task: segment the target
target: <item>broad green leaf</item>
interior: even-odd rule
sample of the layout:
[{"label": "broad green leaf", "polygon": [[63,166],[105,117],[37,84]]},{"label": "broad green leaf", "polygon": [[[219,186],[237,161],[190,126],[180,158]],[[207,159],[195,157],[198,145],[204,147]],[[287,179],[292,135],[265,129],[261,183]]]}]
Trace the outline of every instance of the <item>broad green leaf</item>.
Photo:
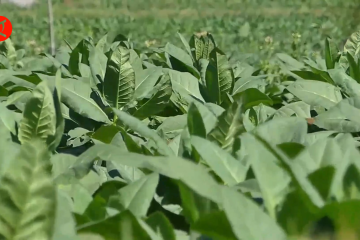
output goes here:
[{"label": "broad green leaf", "polygon": [[81,40],[75,48],[71,51],[69,61],[68,67],[71,74],[74,75],[81,76],[80,72],[81,64],[84,64],[89,65],[89,53],[90,49],[92,46],[91,39],[87,38]]},{"label": "broad green leaf", "polygon": [[204,124],[205,126],[206,132],[208,135],[210,131],[216,126],[217,118],[214,112],[213,113],[213,109],[211,106],[200,103],[196,101],[191,102],[194,104],[195,104],[201,115]]},{"label": "broad green leaf", "polygon": [[193,65],[192,59],[190,55],[189,55],[183,50],[182,49],[175,46],[170,43],[167,43],[164,48],[165,54],[166,52],[166,57],[172,69],[183,72],[189,72],[198,78],[199,77],[199,73],[195,67]]},{"label": "broad green leaf", "polygon": [[359,83],[360,81],[360,66],[356,60],[354,58],[348,51],[346,54],[346,55],[349,65],[349,70],[350,76],[354,79]]},{"label": "broad green leaf", "polygon": [[338,58],[340,57],[339,50],[334,42],[331,38],[327,37],[325,40],[325,58],[327,69],[333,69]]},{"label": "broad green leaf", "polygon": [[[99,158],[124,164],[137,167],[145,167],[158,173],[172,178],[180,180],[200,195],[205,197],[223,206],[230,222],[236,235],[240,239],[249,239],[248,237],[254,235],[261,236],[263,240],[265,235],[270,237],[264,239],[284,239],[282,230],[253,202],[234,190],[219,186],[202,166],[193,163],[189,161],[184,161],[183,159],[174,157],[153,157],[149,156],[145,157],[137,154],[119,152],[116,147],[109,145],[100,146],[94,146],[78,159],[78,164],[89,162],[99,157]],[[239,218],[239,216],[254,216],[251,218]]]},{"label": "broad green leaf", "polygon": [[210,54],[216,46],[216,44],[212,34],[205,32],[207,33],[200,35],[202,36],[198,36],[194,34],[191,38],[189,44],[193,53],[193,57],[195,61],[199,61],[201,59],[207,59],[207,61],[210,57]]},{"label": "broad green leaf", "polygon": [[279,144],[283,143],[288,142],[304,143],[306,138],[307,130],[307,123],[305,119],[296,117],[285,117],[281,118],[277,118],[262,124],[252,131],[267,141],[273,144]]},{"label": "broad green leaf", "polygon": [[0,193],[0,238],[5,239],[22,239],[26,240],[51,239],[53,232],[55,220],[56,206],[56,188],[52,181],[50,159],[50,155],[45,144],[40,139],[34,139],[30,142],[25,142],[22,146],[20,152],[15,159],[10,164],[11,171],[6,172],[1,178]]},{"label": "broad green leaf", "polygon": [[101,222],[95,222],[82,227],[78,229],[78,233],[92,233],[97,234],[101,236],[106,240],[152,240],[146,232],[141,226],[138,221],[131,212],[126,210]]},{"label": "broad green leaf", "polygon": [[103,125],[93,133],[91,137],[94,139],[95,139],[107,144],[110,144],[117,133],[121,130],[118,126],[112,125]]},{"label": "broad green leaf", "polygon": [[191,104],[188,111],[187,118],[187,124],[190,135],[195,136],[206,138],[206,131],[204,123],[201,115],[198,109],[195,104]]},{"label": "broad green leaf", "polygon": [[131,65],[129,60],[130,56],[129,50],[124,47],[119,45],[110,57],[107,64],[105,76],[104,77],[103,94],[110,105],[112,107],[119,109],[131,100],[134,94],[135,90],[135,73]]},{"label": "broad green leaf", "polygon": [[127,126],[131,129],[137,132],[143,136],[148,138],[154,141],[158,147],[158,151],[168,156],[172,156],[174,155],[173,151],[169,148],[164,140],[154,131],[150,129],[142,122],[136,118],[122,111],[117,109],[113,109],[114,112],[118,118],[118,120]]},{"label": "broad green leaf", "polygon": [[191,226],[192,229],[211,237],[214,239],[225,240],[235,240],[237,239],[227,218],[223,211],[214,211],[209,213],[205,214],[199,218],[197,222]]},{"label": "broad green leaf", "polygon": [[173,89],[173,91],[181,96],[185,96],[187,95],[192,96],[202,101],[204,101],[199,89],[199,81],[195,77],[188,73],[184,73],[172,70],[169,70],[169,73]]},{"label": "broad green leaf", "polygon": [[200,218],[202,216],[206,214],[210,213],[214,211],[218,211],[219,209],[218,205],[212,201],[207,198],[200,195],[195,192],[190,188],[183,183],[182,182],[178,182],[179,191],[181,197],[182,215],[184,215],[187,221],[188,222],[193,226]]},{"label": "broad green leaf", "polygon": [[180,134],[185,128],[187,124],[187,115],[185,114],[181,115],[179,115],[171,117],[166,118],[163,122],[157,129],[157,131],[162,131],[165,135],[165,136],[169,138],[173,138]]},{"label": "broad green leaf", "polygon": [[[293,164],[297,169],[302,171],[306,175],[310,174],[320,168],[328,166],[333,166],[336,170],[335,176],[333,182],[331,185],[330,195],[338,197],[336,198],[341,199],[344,195],[342,187],[342,182],[346,171],[351,163],[356,163],[359,156],[359,154],[355,147],[351,136],[347,135],[347,137],[341,141],[342,143],[341,145],[339,141],[331,138],[325,139],[320,139],[310,146],[306,148],[293,160]],[[343,159],[340,162],[339,159]]]},{"label": "broad green leaf", "polygon": [[268,149],[257,142],[257,140],[250,135],[246,133],[241,139],[242,146],[248,154],[248,160],[255,175],[257,181],[261,190],[262,197],[264,198],[265,205],[269,214],[272,218],[276,219],[276,210],[278,206],[284,199],[289,190],[290,179],[289,174],[282,169],[279,165],[277,157],[272,154]]},{"label": "broad green leaf", "polygon": [[159,232],[163,238],[165,240],[176,240],[175,232],[171,223],[162,212],[156,212],[152,214],[144,221],[156,232]]},{"label": "broad green leaf", "polygon": [[54,102],[50,90],[47,85],[46,82],[42,82],[34,89],[32,98],[26,103],[25,109],[23,114],[23,118],[20,124],[19,135],[19,140],[23,143],[32,141],[35,138],[39,138],[46,142],[48,137],[54,135],[56,130],[56,115],[54,106]]},{"label": "broad green leaf", "polygon": [[235,82],[234,87],[232,94],[233,95],[234,95],[245,90],[250,88],[254,88],[258,89],[263,92],[265,89],[266,84],[267,86],[267,81],[265,77],[266,76],[261,75],[259,76],[255,76],[243,77],[239,79]]},{"label": "broad green leaf", "polygon": [[63,239],[75,240],[77,239],[76,234],[76,225],[72,212],[72,203],[70,197],[60,190],[58,190],[57,193],[57,199],[56,216],[55,220],[53,233],[52,238],[52,240],[65,240]]},{"label": "broad green leaf", "polygon": [[342,100],[342,97],[339,89],[332,85],[328,83],[318,81],[306,80],[298,80],[286,88],[289,91],[302,101],[312,106],[320,106],[325,108],[329,108],[335,105]]},{"label": "broad green leaf", "polygon": [[129,109],[129,111],[133,116],[138,118],[138,119],[142,120],[146,118],[157,114],[163,110],[169,102],[171,95],[172,91],[170,78],[168,74],[164,74],[160,79],[158,83],[149,91],[148,95],[143,97],[143,98],[138,100],[138,106],[133,109]]},{"label": "broad green leaf", "polygon": [[343,71],[339,69],[331,69],[333,70],[329,70],[328,72],[333,81],[350,97],[360,97],[360,84],[355,80],[349,76]]},{"label": "broad green leaf", "polygon": [[171,178],[180,180],[183,182],[199,194],[206,197],[215,202],[219,202],[220,201],[218,193],[220,186],[215,181],[212,176],[210,176],[207,170],[202,166],[189,161],[184,161],[184,159],[176,157],[148,156],[132,153],[128,153],[112,145],[103,145],[101,146],[95,145],[79,157],[77,163],[81,165],[91,162],[98,158],[138,168],[146,168],[159,174],[167,176]]},{"label": "broad green leaf", "polygon": [[276,55],[280,60],[286,64],[290,71],[291,70],[299,70],[304,68],[305,66],[305,64],[301,62],[300,62],[287,54],[283,53],[277,53]]},{"label": "broad green leaf", "polygon": [[294,102],[286,105],[282,107],[275,112],[274,117],[275,118],[289,117],[294,115],[298,117],[307,118],[311,118],[310,109],[310,105],[307,104],[307,103],[300,101],[296,102]]},{"label": "broad green leaf", "polygon": [[108,206],[122,211],[126,209],[131,211],[136,217],[142,217],[146,216],[147,211],[154,196],[155,192],[159,179],[159,175],[154,173],[149,175],[148,175],[141,178],[120,189],[118,192],[118,194],[110,197]]},{"label": "broad green leaf", "polygon": [[64,104],[71,109],[77,113],[83,116],[94,120],[99,122],[110,123],[110,121],[105,113],[93,99],[94,91],[90,87],[90,86],[80,81],[72,79],[61,79],[61,99]]},{"label": "broad green leaf", "polygon": [[135,91],[134,98],[137,99],[142,98],[148,95],[159,79],[162,73],[162,69],[160,67],[156,67],[154,68],[150,68],[142,70],[138,72],[136,72],[135,77]]},{"label": "broad green leaf", "polygon": [[314,124],[322,128],[339,132],[360,132],[360,122],[358,117],[360,116],[360,97],[355,97],[349,98],[343,100],[339,103],[325,112],[321,113],[313,119],[315,120]]},{"label": "broad green leaf", "polygon": [[[267,149],[270,153],[276,157],[281,166],[291,177],[294,187],[299,190],[304,201],[309,202],[315,207],[320,208],[324,206],[324,202],[320,195],[307,178],[307,172],[292,161],[291,161],[289,157],[272,144],[268,142],[261,137],[257,135],[250,136],[253,137]],[[286,149],[285,152],[291,152],[292,149]],[[289,144],[287,147],[291,148],[293,146]]]},{"label": "broad green leaf", "polygon": [[49,148],[50,151],[54,151],[59,145],[61,142],[63,135],[65,127],[65,123],[61,107],[61,72],[59,69],[56,74],[56,80],[55,87],[53,93],[53,99],[55,114],[55,133],[53,136],[49,136],[47,140],[47,144]]},{"label": "broad green leaf", "polygon": [[245,132],[245,129],[242,123],[242,106],[238,102],[234,102],[229,108],[218,117],[218,121],[215,127],[208,135],[208,139],[216,142],[224,149],[228,150],[232,150],[233,145],[234,143],[234,139],[243,132]]},{"label": "broad green leaf", "polygon": [[216,48],[210,53],[210,60],[206,72],[206,88],[208,92],[208,97],[210,98],[211,102],[219,104],[223,101],[225,95],[232,92],[234,85],[234,74],[232,69],[229,64],[228,60],[226,56],[222,51]]},{"label": "broad green leaf", "polygon": [[346,69],[347,69],[348,65],[348,62],[345,54],[348,53],[350,53],[354,58],[355,59],[359,59],[360,53],[360,31],[357,31],[352,34],[351,35],[345,43],[343,51],[344,55],[341,56],[339,62],[342,67]]},{"label": "broad green leaf", "polygon": [[15,112],[12,111],[8,109],[4,103],[0,102],[0,120],[4,125],[11,133],[16,134],[16,125],[20,122],[19,115]]},{"label": "broad green leaf", "polygon": [[89,63],[91,74],[92,82],[91,87],[94,87],[98,84],[104,81],[104,80],[106,69],[108,59],[101,49],[97,47],[90,49],[89,58]]},{"label": "broad green leaf", "polygon": [[170,43],[167,43],[164,50],[172,56],[185,64],[189,66],[192,66],[193,64],[192,60],[190,55],[189,55],[180,48],[179,48],[175,46]]},{"label": "broad green leaf", "polygon": [[222,180],[226,185],[233,186],[245,180],[246,177],[247,167],[242,164],[241,162],[236,159],[230,154],[214,144],[207,140],[203,138],[196,136],[191,136],[191,142],[192,146],[197,150],[201,157],[210,167]]},{"label": "broad green leaf", "polygon": [[[223,203],[224,211],[235,235],[239,239],[251,239],[274,240],[274,239],[281,240],[286,240],[287,236],[280,226],[278,226],[276,222],[260,209],[257,204],[240,193],[228,187],[223,187],[220,192]],[[243,216],[245,217],[238,217]]]},{"label": "broad green leaf", "polygon": [[329,195],[331,194],[331,189],[333,178],[335,174],[335,167],[333,166],[327,166],[322,168],[321,168],[311,173],[308,177],[312,184],[317,190],[320,194],[322,198],[325,201],[331,200],[328,198],[333,196]]}]

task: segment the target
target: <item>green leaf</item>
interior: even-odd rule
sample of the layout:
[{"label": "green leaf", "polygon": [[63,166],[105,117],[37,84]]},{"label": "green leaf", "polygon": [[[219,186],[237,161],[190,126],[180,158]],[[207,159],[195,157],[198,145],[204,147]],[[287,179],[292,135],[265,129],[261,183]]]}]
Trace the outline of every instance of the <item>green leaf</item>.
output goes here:
[{"label": "green leaf", "polygon": [[309,175],[308,177],[312,184],[317,190],[320,194],[324,201],[328,201],[330,196],[330,194],[333,178],[335,174],[335,167],[333,166],[328,166],[319,169]]},{"label": "green leaf", "polygon": [[[268,142],[259,136],[257,135],[253,135],[259,143],[263,144],[264,147],[276,157],[279,162],[281,167],[290,175],[294,186],[300,191],[304,201],[311,203],[315,207],[319,208],[324,206],[324,202],[320,195],[307,178],[307,172],[301,167],[297,164],[292,161],[282,152],[272,144]],[[283,152],[289,152],[293,149],[288,149]],[[293,145],[282,146],[285,147],[293,147]]]},{"label": "green leaf", "polygon": [[36,138],[40,138],[45,142],[49,136],[55,135],[56,121],[56,115],[54,106],[54,102],[50,90],[47,85],[46,82],[42,82],[34,89],[32,98],[26,103],[25,109],[23,114],[23,118],[20,125],[19,134],[19,140],[23,143],[29,142]]},{"label": "green leaf", "polygon": [[294,115],[298,117],[307,118],[311,118],[310,109],[310,105],[307,104],[307,103],[300,101],[296,102],[293,102],[282,107],[277,110],[274,115],[274,118],[278,118],[289,117]]},{"label": "green leaf", "polygon": [[106,240],[152,240],[145,230],[141,226],[138,221],[131,213],[131,212],[126,210],[122,212],[103,221],[99,222],[92,223],[78,229],[78,233],[93,233],[98,234]]},{"label": "green leaf", "polygon": [[153,67],[155,68],[150,68],[146,69],[136,72],[135,77],[135,89],[134,98],[136,99],[140,99],[148,95],[149,93],[158,81],[160,77],[162,74],[162,68],[160,67]]},{"label": "green leaf", "polygon": [[267,141],[273,144],[279,144],[283,143],[288,142],[304,143],[306,138],[307,130],[307,123],[305,119],[296,117],[285,117],[281,118],[277,118],[262,124],[252,131]]},{"label": "green leaf", "polygon": [[80,41],[76,47],[71,51],[69,61],[68,67],[71,74],[74,75],[81,76],[80,69],[82,64],[90,65],[89,64],[89,60],[88,62],[90,47],[91,49],[92,45],[91,40],[88,38]]},{"label": "green leaf", "polygon": [[233,96],[234,100],[240,102],[242,105],[243,111],[244,111],[252,107],[256,106],[260,104],[268,105],[272,105],[273,101],[265,94],[254,88],[250,88],[238,93]]},{"label": "green leaf", "polygon": [[72,209],[72,205],[71,198],[65,194],[65,193],[58,189],[57,194],[57,200],[56,215],[53,233],[52,240],[64,240],[62,239],[76,240],[76,224],[73,216],[71,211]]},{"label": "green leaf", "polygon": [[[272,219],[257,206],[256,203],[246,197],[238,192],[234,190],[227,187],[224,187],[220,193],[223,200],[223,207],[228,220],[237,239],[252,239],[275,240],[273,239],[282,240],[286,240],[287,236],[280,226]],[[238,217],[240,216],[247,216],[245,217]]]},{"label": "green leaf", "polygon": [[263,92],[265,89],[266,84],[267,86],[267,81],[265,77],[266,76],[261,75],[259,76],[253,76],[243,77],[239,79],[235,82],[234,87],[232,94],[233,95],[238,94],[236,93],[242,92],[250,88],[254,88],[258,89]]},{"label": "green leaf", "polygon": [[0,238],[5,239],[25,239],[30,240],[47,239],[51,239],[55,222],[56,200],[56,191],[55,186],[52,181],[50,159],[50,155],[45,144],[40,139],[34,139],[30,142],[25,142],[22,146],[20,152],[15,159],[17,160],[10,163],[11,170],[2,175],[0,181]]},{"label": "green leaf", "polygon": [[277,53],[276,55],[280,60],[286,64],[290,71],[291,70],[299,70],[305,68],[305,64],[301,62],[300,62],[287,54],[283,53]]},{"label": "green leaf", "polygon": [[12,134],[16,134],[16,126],[20,120],[19,119],[18,114],[17,114],[13,111],[9,110],[3,102],[0,102],[0,120],[4,125]]},{"label": "green leaf", "polygon": [[329,108],[335,105],[342,100],[342,97],[339,89],[332,85],[328,83],[318,81],[308,80],[298,80],[286,88],[289,91],[301,100],[306,103],[312,106],[320,106],[325,108]]},{"label": "green leaf", "polygon": [[91,87],[95,87],[98,84],[103,82],[104,80],[106,69],[108,59],[101,49],[97,47],[91,49],[89,55],[89,64],[91,73],[92,81]]},{"label": "green leaf", "polygon": [[246,131],[242,122],[242,105],[238,102],[234,102],[229,108],[218,117],[218,121],[215,127],[208,135],[209,140],[217,142],[219,146],[220,146],[224,149],[228,150],[232,150],[233,145],[235,137]]},{"label": "green leaf", "polygon": [[314,124],[322,128],[339,132],[360,132],[360,123],[359,119],[360,113],[360,97],[354,97],[352,98],[348,98],[343,100],[339,103],[325,112],[321,113],[314,118],[315,121]]},{"label": "green leaf", "polygon": [[95,139],[107,144],[110,144],[115,136],[119,131],[121,131],[120,127],[113,125],[103,125],[93,133],[91,137],[94,139]]},{"label": "green leaf", "polygon": [[210,167],[222,180],[226,185],[233,186],[245,180],[248,168],[239,161],[233,157],[229,153],[207,140],[197,136],[192,136],[191,141],[192,146],[197,150],[201,157]]},{"label": "green leaf", "polygon": [[161,131],[164,133],[167,138],[173,138],[180,134],[185,128],[187,124],[187,115],[185,114],[181,115],[179,115],[171,117],[166,118],[163,122],[157,129],[158,132]]},{"label": "green leaf", "polygon": [[148,156],[132,153],[128,153],[112,145],[103,145],[101,146],[95,145],[88,150],[79,157],[77,163],[81,165],[91,162],[98,158],[138,168],[146,168],[159,174],[167,176],[171,178],[181,180],[199,194],[206,197],[215,202],[221,201],[218,194],[219,188],[220,187],[213,178],[203,166],[194,164],[193,162],[188,161],[184,161],[184,159],[176,157]]},{"label": "green leaf", "polygon": [[210,33],[206,33],[205,35],[198,36],[194,34],[191,38],[189,44],[193,53],[193,57],[195,61],[199,61],[201,59],[207,59],[207,61],[210,57],[210,54],[216,46],[216,45],[215,41],[213,37]]},{"label": "green leaf", "polygon": [[209,213],[208,213],[201,216],[196,222],[196,223],[191,226],[191,229],[199,232],[213,238],[213,239],[226,240],[235,240],[237,239],[227,218],[223,211],[214,211]]},{"label": "green leaf", "polygon": [[234,85],[234,74],[232,69],[229,64],[228,60],[225,54],[219,49],[215,48],[210,54],[210,60],[206,70],[206,88],[208,92],[208,96],[211,102],[221,104],[226,94],[227,93],[231,93],[233,89]]},{"label": "green leaf", "polygon": [[[123,164],[135,167],[146,168],[171,178],[180,180],[201,196],[205,197],[214,202],[219,204],[224,207],[227,216],[235,234],[240,239],[252,239],[252,237],[261,239],[286,239],[283,232],[270,217],[259,208],[252,200],[248,199],[240,193],[236,191],[220,185],[216,183],[212,176],[210,176],[206,169],[200,165],[197,165],[189,161],[184,161],[184,159],[175,157],[163,157],[147,156],[131,153],[124,153],[112,145],[95,146],[90,149],[79,157],[78,164],[88,163],[98,158]],[[239,216],[253,216],[250,218],[239,218]],[[113,218],[108,221],[115,222]],[[88,229],[94,229],[93,227]]]},{"label": "green leaf", "polygon": [[156,143],[159,152],[165,155],[169,156],[173,156],[174,154],[171,148],[169,148],[165,141],[154,131],[150,129],[142,122],[136,118],[122,111],[117,109],[113,109],[114,113],[115,113],[119,120],[131,129],[137,132],[143,136],[148,138],[152,140]]},{"label": "green leaf", "polygon": [[360,84],[355,80],[351,77],[349,76],[343,71],[339,69],[331,69],[333,70],[329,70],[328,72],[330,76],[336,85],[338,85],[342,90],[344,92],[349,96],[352,97],[359,97],[360,95]]},{"label": "green leaf", "polygon": [[196,98],[202,101],[204,101],[199,89],[199,81],[195,77],[188,73],[184,73],[172,70],[169,70],[169,73],[173,89],[174,92],[184,97],[188,95]]},{"label": "green leaf", "polygon": [[182,49],[175,46],[170,43],[165,44],[164,52],[165,51],[167,55],[166,56],[168,60],[169,64],[172,68],[172,69],[183,72],[189,72],[195,76],[195,77],[199,77],[199,73],[195,67],[193,65],[192,59],[190,55],[189,55],[183,50]]},{"label": "green leaf", "polygon": [[160,233],[164,240],[176,240],[175,232],[171,223],[162,212],[156,212],[152,214],[144,221],[156,232],[160,232]]},{"label": "green leaf", "polygon": [[346,70],[349,64],[346,57],[346,53],[349,53],[355,59],[359,59],[360,55],[360,31],[357,31],[353,33],[345,43],[343,51],[344,55],[341,56],[339,62],[342,67]]},{"label": "green leaf", "polygon": [[159,175],[155,173],[148,175],[141,178],[120,189],[117,195],[111,196],[108,203],[108,206],[119,210],[119,211],[123,211],[126,209],[131,211],[134,216],[138,217],[142,217],[146,216],[147,211],[154,196],[155,192],[159,179]]},{"label": "green leaf", "polygon": [[198,109],[195,104],[191,104],[188,111],[187,118],[187,124],[189,131],[190,135],[195,136],[206,138],[206,131],[204,123],[201,115]]},{"label": "green leaf", "polygon": [[335,63],[340,56],[339,51],[339,50],[334,42],[331,38],[327,37],[325,41],[325,58],[327,69],[332,69],[335,67]]},{"label": "green leaf", "polygon": [[83,116],[97,121],[107,123],[111,123],[107,115],[92,98],[94,91],[88,85],[83,82],[72,79],[61,79],[61,99],[64,104],[71,109],[77,113]]},{"label": "green leaf", "polygon": [[124,47],[119,45],[111,55],[108,61],[105,75],[104,77],[103,94],[105,98],[112,108],[113,107],[119,109],[131,100],[134,94],[135,90],[135,74],[133,69],[130,63],[130,55],[129,50]]},{"label": "green leaf", "polygon": [[266,147],[262,146],[258,141],[249,134],[245,134],[241,139],[242,147],[246,149],[247,155],[247,159],[250,163],[256,179],[260,187],[262,196],[264,200],[266,208],[272,218],[276,219],[276,210],[278,205],[284,200],[287,193],[288,193],[290,181],[291,180],[288,173],[282,169],[279,165],[277,157],[269,151]]},{"label": "green leaf", "polygon": [[138,118],[138,119],[142,120],[146,118],[157,114],[163,110],[169,102],[171,95],[172,91],[170,78],[168,74],[166,74],[161,77],[159,81],[151,90],[148,95],[143,98],[138,100],[138,106],[133,109],[129,109],[129,111],[133,116]]},{"label": "green leaf", "polygon": [[346,55],[349,65],[350,76],[354,79],[359,83],[360,81],[360,67],[357,60],[354,59],[348,51],[346,54]]},{"label": "green leaf", "polygon": [[62,139],[65,127],[65,122],[62,114],[61,105],[61,72],[59,69],[56,74],[56,82],[55,87],[53,93],[53,100],[56,118],[55,129],[56,127],[54,136],[49,136],[47,140],[47,142],[50,151],[54,151],[59,145]]}]

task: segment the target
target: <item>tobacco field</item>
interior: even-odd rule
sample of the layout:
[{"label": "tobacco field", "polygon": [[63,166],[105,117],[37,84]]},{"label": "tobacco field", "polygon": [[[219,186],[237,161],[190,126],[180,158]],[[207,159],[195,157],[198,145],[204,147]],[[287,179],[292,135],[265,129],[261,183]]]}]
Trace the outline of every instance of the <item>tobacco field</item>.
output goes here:
[{"label": "tobacco field", "polygon": [[187,40],[180,34],[181,47],[168,43],[163,47],[140,52],[121,34],[110,32],[96,42],[86,37],[76,45],[60,48],[55,56],[45,53],[38,56],[24,57],[24,50],[14,48],[10,38],[1,44],[0,73],[1,94],[0,115],[0,239],[103,239],[107,240],[124,239],[230,239],[309,239],[326,234],[334,235],[342,239],[358,239],[360,218],[359,165],[360,100],[359,32],[354,32],[340,51],[329,37],[324,40],[325,58],[297,60],[286,54],[277,54],[277,61],[281,68],[281,75],[272,76],[250,65],[239,62],[232,63],[217,45],[213,35],[206,33],[200,36],[196,35]]},{"label": "tobacco field", "polygon": [[[47,23],[30,18],[31,9],[8,13],[14,27],[13,36],[0,44],[0,240],[324,240],[360,240],[360,33],[354,20],[328,12],[315,20],[304,15],[292,15],[275,18],[268,16],[235,16],[226,15],[195,19],[157,18],[137,18],[118,16],[115,10],[110,18],[93,17],[87,20],[70,16],[55,19],[57,43],[56,55],[48,54]],[[234,0],[207,2],[209,7],[221,9],[225,1],[228,8],[240,7]],[[111,1],[101,1],[102,10],[120,8]],[[323,1],[304,1],[312,8],[322,7]],[[169,9],[172,5],[164,5],[164,0],[155,0],[154,4]],[[178,0],[179,6],[196,6],[186,0]],[[336,9],[346,2],[333,0],[331,7]],[[62,14],[55,1],[55,14]],[[256,3],[270,4],[268,0],[260,0]],[[297,3],[283,0],[282,5]],[[137,11],[147,7],[139,4]],[[136,7],[125,1],[130,9]]]}]

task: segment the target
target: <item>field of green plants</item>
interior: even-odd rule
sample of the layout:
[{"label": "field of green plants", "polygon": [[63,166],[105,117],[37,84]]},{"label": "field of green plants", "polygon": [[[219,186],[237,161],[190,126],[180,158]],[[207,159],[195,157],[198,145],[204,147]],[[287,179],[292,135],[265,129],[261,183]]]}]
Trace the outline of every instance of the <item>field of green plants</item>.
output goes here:
[{"label": "field of green plants", "polygon": [[[338,18],[330,12],[315,19],[301,14],[273,18],[269,16],[259,17],[225,16],[194,19],[146,18],[116,17],[88,19],[65,17],[56,21],[57,38],[65,38],[54,56],[47,52],[46,22],[28,21],[31,11],[40,11],[42,7],[14,12],[12,38],[0,43],[0,240],[306,240],[315,239],[360,240],[360,33],[352,19]],[[354,6],[342,6],[342,2],[331,1],[334,8],[349,8]],[[97,1],[103,7],[114,8],[110,1]],[[222,0],[228,8],[237,2]],[[306,1],[315,8],[320,1]],[[179,6],[185,5],[191,1],[179,1]],[[64,7],[59,3],[55,12]],[[150,43],[157,38],[159,43]]]}]

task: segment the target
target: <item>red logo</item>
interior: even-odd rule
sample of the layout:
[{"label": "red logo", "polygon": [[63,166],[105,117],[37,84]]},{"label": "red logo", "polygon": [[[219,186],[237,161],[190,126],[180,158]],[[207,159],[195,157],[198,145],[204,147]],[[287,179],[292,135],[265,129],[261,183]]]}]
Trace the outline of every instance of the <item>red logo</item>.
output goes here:
[{"label": "red logo", "polygon": [[12,25],[10,21],[10,20],[3,16],[0,16],[0,42],[7,40],[10,36],[12,32]]}]

